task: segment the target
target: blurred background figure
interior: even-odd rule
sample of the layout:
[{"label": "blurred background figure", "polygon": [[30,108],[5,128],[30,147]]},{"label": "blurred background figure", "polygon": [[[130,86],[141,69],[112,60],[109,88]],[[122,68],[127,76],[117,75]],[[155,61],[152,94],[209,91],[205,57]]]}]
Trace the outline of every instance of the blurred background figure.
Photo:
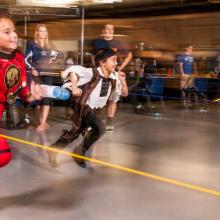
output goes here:
[{"label": "blurred background figure", "polygon": [[[214,72],[212,72],[212,78],[215,78],[220,79],[220,54],[218,54],[215,60],[214,68]],[[219,83],[216,83],[216,86],[214,86],[218,88],[214,88],[216,91],[215,98],[219,98],[220,96],[220,88]]]},{"label": "blurred background figure", "polygon": [[153,49],[152,47],[148,47],[147,50],[147,51],[152,52],[152,56],[151,57],[147,57],[144,59],[145,63],[144,68],[144,73],[151,75],[152,74],[157,74],[157,61],[155,57],[153,55]]},{"label": "blurred background figure", "polygon": [[65,68],[67,68],[72,65],[77,65],[77,59],[75,54],[74,51],[68,51],[67,54],[67,56],[65,60]]},{"label": "blurred background figure", "polygon": [[[49,39],[47,26],[44,24],[38,24],[35,31],[34,40],[30,41],[28,41],[25,55],[25,59],[27,68],[29,75],[29,79],[41,84],[52,85],[53,81],[52,77],[48,74],[51,70],[52,64],[54,60],[57,57],[58,53],[50,48],[49,43]],[[39,117],[40,123],[36,129],[38,131],[43,131],[50,127],[47,121],[50,109],[52,102],[51,98],[43,98],[41,102],[39,102]]]},{"label": "blurred background figure", "polygon": [[[68,51],[67,54],[67,56],[65,60],[65,69],[73,65],[77,65],[78,64],[77,59],[77,55],[73,52],[75,51]],[[67,119],[71,119],[71,118],[73,114],[72,106],[71,105],[70,101],[65,101],[65,116],[66,114]]]},{"label": "blurred background figure", "polygon": [[[113,24],[108,23],[103,27],[102,32],[102,38],[97,39],[92,42],[93,65],[94,63],[94,57],[96,53],[99,49],[110,48],[117,52],[118,60],[117,59],[118,64],[116,69],[118,70],[116,71],[122,71],[128,64],[130,62],[132,58],[132,54],[130,50],[129,45],[124,42],[114,39],[114,33],[115,29]],[[113,132],[114,128],[113,124],[113,120],[115,116],[117,108],[117,103],[112,101],[109,101],[108,108],[106,126],[106,131],[109,132]]]},{"label": "blurred background figure", "polygon": [[197,72],[196,65],[194,59],[194,58],[192,55],[193,47],[190,45],[189,45],[184,48],[185,50],[185,52],[178,57],[178,61],[180,74],[180,85],[181,93],[183,101],[184,106],[190,104],[190,102],[189,98],[190,94],[189,89],[191,89],[193,86],[194,82],[193,77],[193,73],[195,73]]},{"label": "blurred background figure", "polygon": [[142,108],[142,102],[146,101],[145,100],[144,97],[145,95],[146,81],[144,73],[144,65],[145,65],[144,61],[140,58],[136,58],[132,60],[132,63],[133,69],[128,75],[127,80],[129,84],[129,88],[128,86],[129,92],[129,100],[131,104],[133,104],[135,109],[139,109]]},{"label": "blurred background figure", "polygon": [[218,55],[217,55],[214,67],[214,78],[220,78],[220,54]]}]

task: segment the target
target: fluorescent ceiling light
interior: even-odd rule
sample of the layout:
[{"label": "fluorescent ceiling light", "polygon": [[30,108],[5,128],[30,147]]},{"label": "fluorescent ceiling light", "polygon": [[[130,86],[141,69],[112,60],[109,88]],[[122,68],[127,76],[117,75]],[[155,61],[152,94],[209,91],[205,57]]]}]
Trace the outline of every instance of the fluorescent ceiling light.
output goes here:
[{"label": "fluorescent ceiling light", "polygon": [[94,3],[109,4],[116,2],[122,2],[122,0],[93,0]]},{"label": "fluorescent ceiling light", "polygon": [[24,5],[29,6],[27,5],[38,6],[61,6],[74,4],[78,3],[93,4],[91,3],[106,4],[110,4],[116,2],[121,2],[124,0],[17,0],[17,5]]},{"label": "fluorescent ceiling light", "polygon": [[17,5],[36,6],[61,6],[68,5],[76,3],[76,1],[74,0],[17,0]]}]

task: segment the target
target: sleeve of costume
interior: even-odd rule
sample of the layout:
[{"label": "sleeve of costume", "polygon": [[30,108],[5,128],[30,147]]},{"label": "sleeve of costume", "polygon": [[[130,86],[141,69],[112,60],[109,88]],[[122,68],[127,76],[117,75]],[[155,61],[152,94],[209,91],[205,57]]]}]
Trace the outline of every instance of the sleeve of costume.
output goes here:
[{"label": "sleeve of costume", "polygon": [[92,79],[93,73],[91,68],[86,68],[82,66],[76,65],[72,65],[74,66],[71,66],[64,71],[62,73],[62,78],[65,79],[70,76],[70,73],[77,81],[77,85],[79,86],[87,83]]},{"label": "sleeve of costume", "polygon": [[118,77],[118,73],[117,72],[115,73],[116,77],[116,84],[115,88],[112,92],[110,97],[109,98],[110,101],[114,102],[118,102],[120,98],[121,94],[122,86],[120,81]]},{"label": "sleeve of costume", "polygon": [[27,44],[27,48],[25,54],[25,63],[28,71],[29,70],[33,69],[35,68],[33,62],[32,63],[33,53],[33,44],[32,42],[28,42]]}]

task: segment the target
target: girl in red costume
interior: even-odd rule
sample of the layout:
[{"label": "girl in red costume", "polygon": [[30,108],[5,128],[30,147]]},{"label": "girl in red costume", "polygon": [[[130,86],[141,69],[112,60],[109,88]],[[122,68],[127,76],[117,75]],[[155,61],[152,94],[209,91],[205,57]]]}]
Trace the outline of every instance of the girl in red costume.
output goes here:
[{"label": "girl in red costume", "polygon": [[[27,82],[25,64],[24,60],[23,55],[16,51],[17,47],[17,42],[18,38],[13,21],[8,15],[4,14],[0,14],[0,119],[1,119],[6,104],[10,96],[19,91],[20,91],[18,95],[25,101],[31,102],[32,101],[41,99],[42,93],[39,85],[32,84],[31,89],[27,86]],[[4,166],[11,160],[10,148],[6,141],[0,135],[0,167]]]}]

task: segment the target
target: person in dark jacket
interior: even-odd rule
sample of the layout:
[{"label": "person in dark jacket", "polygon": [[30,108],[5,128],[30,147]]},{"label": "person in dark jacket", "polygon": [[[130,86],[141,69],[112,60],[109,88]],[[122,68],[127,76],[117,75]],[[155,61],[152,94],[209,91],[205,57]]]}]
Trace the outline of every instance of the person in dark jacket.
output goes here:
[{"label": "person in dark jacket", "polygon": [[[113,24],[108,23],[106,24],[105,24],[102,30],[102,38],[95,39],[92,43],[92,54],[93,54],[92,58],[94,58],[97,50],[104,48],[110,48],[117,52],[117,70],[120,71],[126,71],[124,70],[131,60],[133,56],[129,46],[126,42],[124,42],[117,40],[114,36],[115,28]],[[106,123],[106,128],[107,132],[113,132],[114,130],[114,119],[116,114],[117,108],[117,102],[109,101],[108,106],[107,118]]]}]

